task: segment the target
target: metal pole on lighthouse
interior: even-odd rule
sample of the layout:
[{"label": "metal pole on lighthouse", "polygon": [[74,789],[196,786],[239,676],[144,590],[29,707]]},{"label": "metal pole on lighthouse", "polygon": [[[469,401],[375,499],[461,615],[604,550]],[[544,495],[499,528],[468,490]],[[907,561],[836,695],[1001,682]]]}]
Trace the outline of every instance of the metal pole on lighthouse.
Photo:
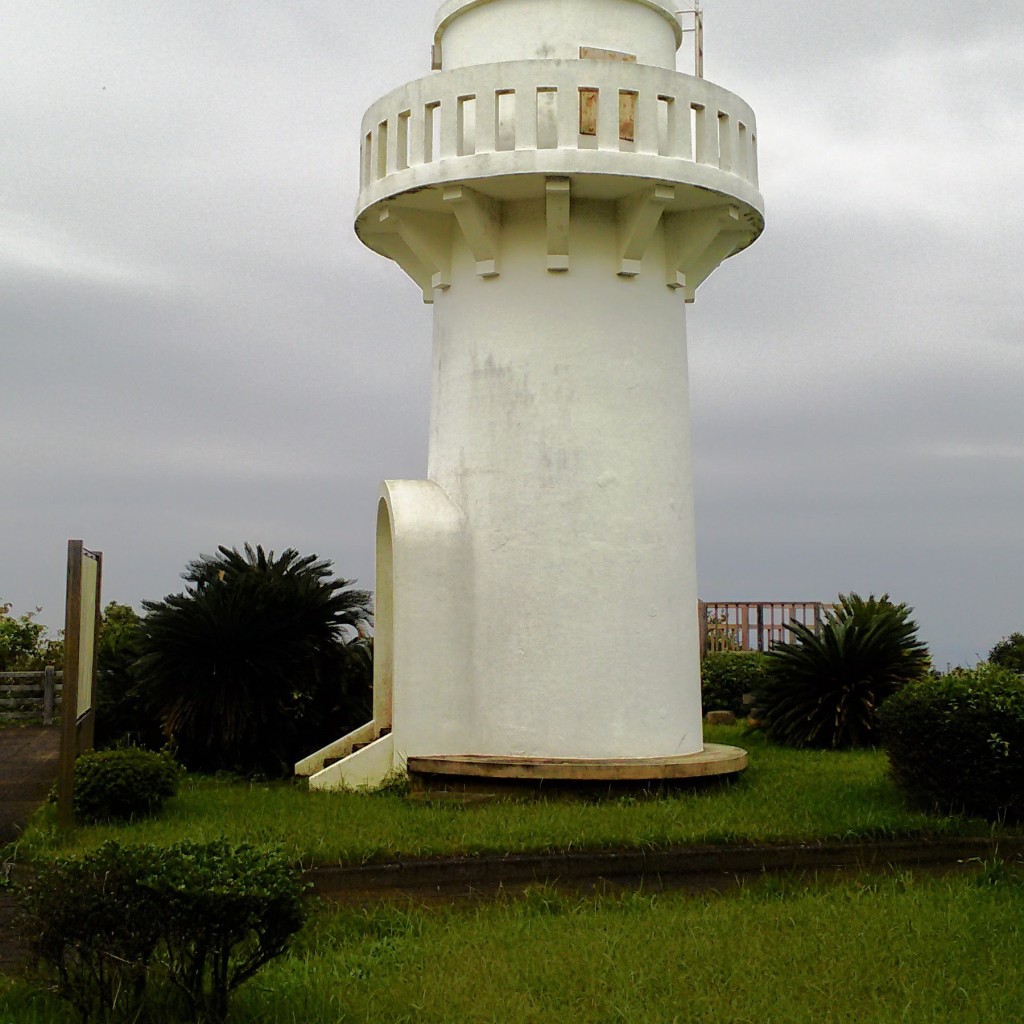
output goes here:
[{"label": "metal pole on lighthouse", "polygon": [[663,0],[447,0],[437,13],[431,73],[373,103],[363,119],[356,232],[369,248],[398,264],[433,305],[433,371],[427,480],[384,482],[378,509],[374,721],[297,765],[317,788],[376,783],[396,768],[441,777],[497,774],[527,779],[662,779],[740,770],[747,760],[738,749],[705,747],[702,735],[685,305],[720,263],[753,243],[763,229],[754,113],[742,99],[707,81],[674,70],[683,32],[676,14]]}]

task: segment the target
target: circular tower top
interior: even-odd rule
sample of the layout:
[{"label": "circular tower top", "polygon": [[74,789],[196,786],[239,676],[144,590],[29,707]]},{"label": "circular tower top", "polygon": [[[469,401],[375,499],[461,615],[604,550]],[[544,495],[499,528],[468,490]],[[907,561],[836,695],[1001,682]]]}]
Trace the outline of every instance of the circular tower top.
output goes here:
[{"label": "circular tower top", "polygon": [[638,63],[675,70],[675,54],[682,41],[682,29],[672,7],[662,0],[446,0],[437,12],[435,38],[435,68],[446,70],[475,65],[538,59],[578,59],[587,52],[604,51]]}]

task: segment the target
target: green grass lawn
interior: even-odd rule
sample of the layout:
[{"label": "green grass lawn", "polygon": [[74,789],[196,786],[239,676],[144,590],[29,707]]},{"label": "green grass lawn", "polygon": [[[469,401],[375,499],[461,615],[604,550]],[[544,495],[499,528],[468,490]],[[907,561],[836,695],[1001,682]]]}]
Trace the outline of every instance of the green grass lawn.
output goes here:
[{"label": "green grass lawn", "polygon": [[[907,874],[826,885],[808,879],[760,882],[730,896],[669,894],[579,898],[537,886],[520,899],[459,909],[405,910],[392,907],[318,912],[288,953],[239,990],[232,1004],[231,1024],[379,1024],[540,1024],[544,1022],[664,1024],[866,1024],[1000,1024],[1020,1020],[1024,997],[1024,884],[990,870],[986,878],[913,879]],[[7,1024],[70,1024],[71,1018],[52,998],[32,994],[26,985],[0,983],[0,1019]]]},{"label": "green grass lawn", "polygon": [[[914,878],[907,872],[883,878],[770,878],[726,895],[648,894],[579,896],[542,886],[476,906],[430,907],[318,908],[286,956],[274,962],[236,994],[230,1019],[235,1024],[326,1024],[376,1022],[533,1024],[547,1021],[748,1024],[972,1022],[998,1024],[1021,1019],[1024,997],[1024,882],[993,864],[970,877]],[[277,846],[301,864],[349,864],[418,856],[740,843],[984,834],[1001,830],[982,821],[923,814],[909,808],[888,778],[882,752],[810,752],[777,748],[736,728],[708,729],[708,741],[747,746],[752,766],[737,781],[656,798],[622,797],[592,801],[545,799],[459,804],[415,802],[395,793],[312,793],[300,786],[191,778],[159,817],[129,825],[81,827],[58,837],[50,808],[37,815],[16,851],[19,860],[81,851],[105,840],[166,843],[219,837]],[[71,1024],[66,1007],[24,982],[0,977],[1,1024]]]},{"label": "green grass lawn", "polygon": [[288,856],[304,864],[351,864],[440,855],[668,847],[704,843],[763,843],[841,839],[990,834],[994,828],[982,821],[925,814],[909,808],[887,775],[884,753],[877,751],[799,751],[769,745],[760,735],[744,736],[741,727],[707,729],[708,741],[743,745],[750,751],[750,767],[734,782],[703,787],[661,798],[625,797],[600,800],[530,799],[463,804],[414,802],[398,794],[318,793],[290,783],[244,783],[192,777],[159,817],[131,824],[76,828],[63,837],[55,833],[51,808],[37,816],[18,846],[19,859],[91,848],[109,837],[126,842],[170,843],[184,837],[200,841],[225,835],[233,840],[282,846]]}]

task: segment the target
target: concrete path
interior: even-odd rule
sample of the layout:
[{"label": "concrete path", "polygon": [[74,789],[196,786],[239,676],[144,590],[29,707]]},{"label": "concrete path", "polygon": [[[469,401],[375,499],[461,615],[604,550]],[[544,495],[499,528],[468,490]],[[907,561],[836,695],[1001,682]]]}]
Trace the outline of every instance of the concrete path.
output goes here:
[{"label": "concrete path", "polygon": [[[56,727],[26,727],[0,726],[0,850],[17,838],[31,814],[44,802],[58,775],[60,730]],[[9,973],[25,960],[25,952],[13,927],[18,901],[12,890],[0,888],[0,973]]]},{"label": "concrete path", "polygon": [[0,726],[0,848],[16,839],[28,818],[45,800],[58,774],[60,732],[58,728],[37,726],[22,727]]}]

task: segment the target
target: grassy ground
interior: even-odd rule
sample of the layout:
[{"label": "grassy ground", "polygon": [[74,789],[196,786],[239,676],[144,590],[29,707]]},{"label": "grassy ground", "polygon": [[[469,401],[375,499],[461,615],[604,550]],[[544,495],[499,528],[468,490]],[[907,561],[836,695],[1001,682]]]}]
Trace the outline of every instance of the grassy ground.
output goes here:
[{"label": "grassy ground", "polygon": [[985,822],[929,815],[908,808],[887,775],[884,754],[874,751],[834,752],[797,751],[771,746],[759,735],[744,736],[740,727],[708,729],[708,741],[744,745],[750,752],[750,768],[734,782],[656,799],[631,797],[585,802],[562,799],[507,801],[461,805],[413,802],[396,794],[314,793],[290,784],[244,784],[211,779],[191,779],[159,817],[138,823],[73,829],[67,836],[57,836],[50,809],[36,818],[19,845],[18,857],[45,856],[92,847],[110,837],[127,842],[169,843],[186,836],[199,841],[225,835],[235,840],[282,846],[288,855],[305,865],[361,863],[422,856],[634,847],[654,848],[703,843],[750,843],[991,833]]},{"label": "grassy ground", "polygon": [[[1024,885],[991,868],[980,877],[914,880],[908,875],[824,885],[808,879],[763,882],[730,896],[637,895],[583,899],[536,887],[523,898],[468,909],[320,911],[289,952],[238,992],[231,1015],[232,1024],[332,1024],[360,1022],[482,1024],[531,1024],[550,1021],[715,1024],[920,1024],[953,1021],[963,1024],[1001,1024],[1019,1019],[1024,1000]],[[70,1023],[63,1007],[19,984],[0,985],[0,1018],[7,1024]]]},{"label": "grassy ground", "polygon": [[[729,895],[637,894],[585,898],[535,886],[524,897],[471,907],[343,909],[319,908],[287,956],[272,964],[236,995],[231,1024],[334,1024],[365,1021],[530,1024],[541,1021],[750,1024],[992,1022],[1018,1020],[1024,999],[1024,882],[998,865],[988,865],[977,878],[915,879],[907,873],[858,881],[808,878],[768,879]],[[49,811],[37,816],[18,848],[19,858],[82,850],[114,836],[125,843],[218,837],[280,846],[301,863],[354,863],[426,855],[668,846],[712,842],[745,843],[992,833],[993,827],[979,821],[926,815],[909,809],[887,777],[884,756],[876,752],[801,752],[768,746],[762,738],[722,728],[707,731],[709,741],[744,745],[751,753],[751,768],[734,783],[653,800],[630,797],[588,802],[552,799],[461,805],[413,803],[397,794],[315,794],[288,784],[245,784],[193,778],[158,818],[129,825],[80,828],[58,838]],[[65,1007],[21,981],[0,978],[1,1024],[71,1024]]]}]

